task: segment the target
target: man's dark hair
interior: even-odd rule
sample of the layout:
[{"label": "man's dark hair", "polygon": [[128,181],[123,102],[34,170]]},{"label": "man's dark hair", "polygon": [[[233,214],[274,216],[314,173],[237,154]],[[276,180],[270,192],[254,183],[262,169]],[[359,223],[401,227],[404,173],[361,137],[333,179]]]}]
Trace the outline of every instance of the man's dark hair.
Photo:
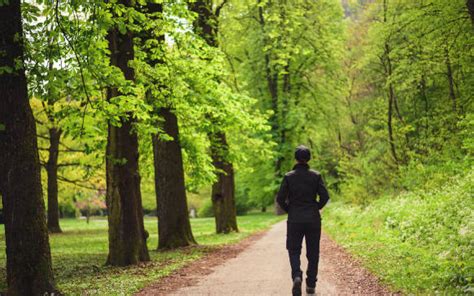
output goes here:
[{"label": "man's dark hair", "polygon": [[311,153],[309,148],[303,145],[298,145],[300,146],[296,147],[295,154],[295,159],[299,162],[308,162],[311,158]]}]

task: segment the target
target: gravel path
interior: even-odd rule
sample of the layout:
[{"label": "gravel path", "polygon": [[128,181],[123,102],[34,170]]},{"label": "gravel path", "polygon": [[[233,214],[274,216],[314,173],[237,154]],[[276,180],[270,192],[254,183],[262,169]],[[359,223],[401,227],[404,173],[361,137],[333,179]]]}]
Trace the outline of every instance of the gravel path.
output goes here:
[{"label": "gravel path", "polygon": [[[143,290],[137,295],[268,295],[291,295],[291,285],[290,270],[287,253],[285,248],[286,230],[286,221],[275,224],[268,232],[248,243],[231,258],[218,263],[208,264],[206,260],[200,263],[199,271],[207,265],[211,265],[209,272],[194,272],[197,268],[192,268],[178,274],[178,281],[162,281]],[[361,265],[323,233],[321,243],[321,251],[317,291],[317,295],[381,295],[396,294],[390,292],[370,273],[360,266]],[[212,257],[225,256],[226,253],[209,254],[209,261],[220,260]],[[303,248],[301,257],[303,272],[306,266],[305,249]],[[170,286],[163,290],[163,285]],[[188,273],[196,273],[194,276]]]}]

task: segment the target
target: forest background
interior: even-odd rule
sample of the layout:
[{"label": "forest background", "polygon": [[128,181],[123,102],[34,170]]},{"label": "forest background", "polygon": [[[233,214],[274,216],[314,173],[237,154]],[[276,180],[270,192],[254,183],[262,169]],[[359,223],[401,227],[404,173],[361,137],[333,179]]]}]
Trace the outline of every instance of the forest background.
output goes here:
[{"label": "forest background", "polygon": [[[139,197],[133,206],[147,215],[169,215],[160,211],[159,198],[168,183],[156,176],[183,172],[183,184],[172,184],[173,189],[184,185],[186,191],[175,193],[183,197],[187,207],[177,203],[175,209],[195,212],[198,216],[235,216],[225,220],[216,219],[218,233],[238,230],[234,210],[239,216],[253,210],[271,211],[282,176],[293,166],[293,149],[300,144],[306,144],[314,153],[310,165],[323,175],[332,197],[324,219],[328,231],[336,240],[361,257],[371,269],[399,290],[410,291],[432,290],[473,292],[474,229],[473,176],[474,128],[473,98],[474,90],[474,3],[466,0],[354,0],[282,1],[260,0],[184,1],[36,1],[21,3],[24,35],[24,65],[28,86],[28,95],[36,125],[42,188],[47,207],[49,232],[61,232],[58,218],[110,214],[111,196],[107,184],[125,163],[139,169],[138,181],[128,193]],[[216,201],[231,190],[236,209],[216,205]],[[193,240],[188,221],[180,230],[189,242]],[[135,165],[126,152],[137,151]],[[0,74],[13,73],[11,67],[1,67]],[[179,241],[167,240],[168,247],[179,245]],[[408,267],[399,263],[400,258],[413,264]],[[124,134],[134,134],[136,139],[125,139]],[[122,154],[112,147],[126,147]],[[173,190],[162,194],[173,197]],[[140,258],[147,258],[142,249]],[[6,128],[0,121],[0,131]]]}]

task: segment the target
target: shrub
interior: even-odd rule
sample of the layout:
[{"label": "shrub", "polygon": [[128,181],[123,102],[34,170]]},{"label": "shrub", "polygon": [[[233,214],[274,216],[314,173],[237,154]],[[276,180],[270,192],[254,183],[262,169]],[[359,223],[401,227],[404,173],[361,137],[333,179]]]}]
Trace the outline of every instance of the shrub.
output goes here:
[{"label": "shrub", "polygon": [[474,236],[474,205],[473,201],[474,183],[474,173],[470,172],[465,176],[459,176],[446,181],[442,186],[403,194],[395,198],[388,196],[375,201],[365,208],[352,206],[336,202],[330,205],[325,213],[324,226],[333,237],[356,254],[377,274],[392,286],[410,293],[424,293],[434,291],[459,294],[472,292],[474,288],[474,254],[473,250]]},{"label": "shrub", "polygon": [[212,205],[212,201],[209,199],[207,200],[206,200],[198,210],[198,217],[214,217],[214,214]]}]

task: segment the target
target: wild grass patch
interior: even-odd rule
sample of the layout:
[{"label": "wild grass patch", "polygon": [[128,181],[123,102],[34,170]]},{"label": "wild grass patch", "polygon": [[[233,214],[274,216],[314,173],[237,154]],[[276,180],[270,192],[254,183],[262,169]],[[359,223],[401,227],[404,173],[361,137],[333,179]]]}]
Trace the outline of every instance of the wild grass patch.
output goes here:
[{"label": "wild grass patch", "polygon": [[324,228],[332,237],[362,259],[366,266],[393,288],[409,293],[431,293],[435,291],[442,293],[474,293],[474,174],[470,173],[466,176],[448,181],[441,187],[405,193],[397,197],[387,197],[376,200],[365,208],[353,206],[339,202],[332,203],[324,213]]}]

